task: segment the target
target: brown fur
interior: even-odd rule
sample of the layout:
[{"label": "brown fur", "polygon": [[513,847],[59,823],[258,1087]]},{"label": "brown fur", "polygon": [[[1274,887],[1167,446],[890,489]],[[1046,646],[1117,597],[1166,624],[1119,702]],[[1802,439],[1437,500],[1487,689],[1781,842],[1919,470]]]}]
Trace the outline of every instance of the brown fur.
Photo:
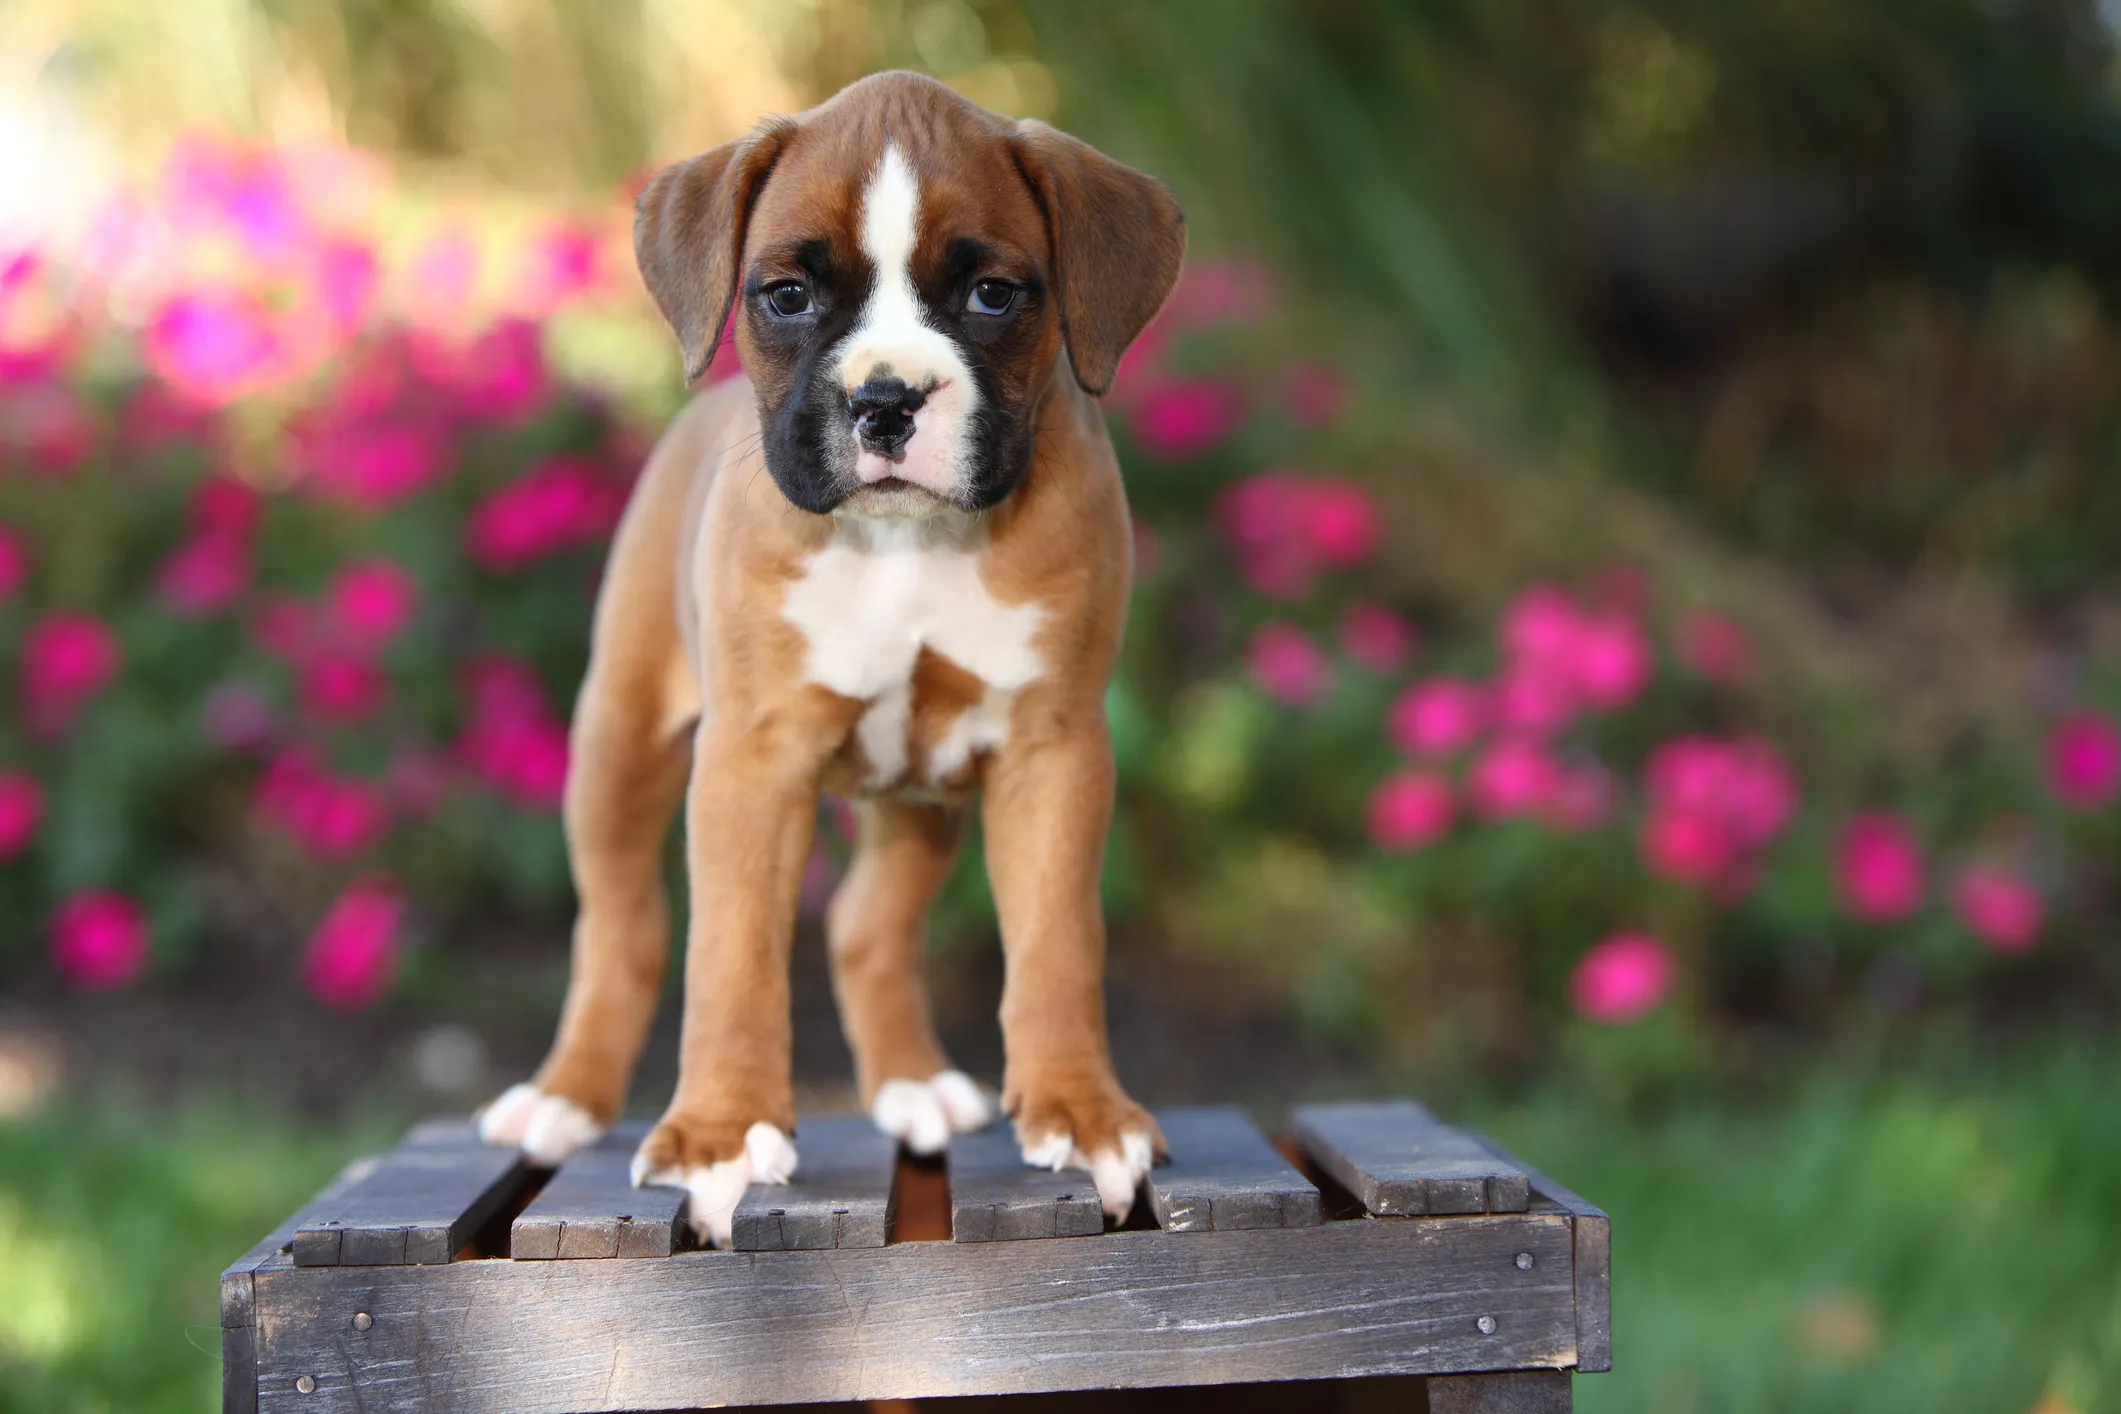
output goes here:
[{"label": "brown fur", "polygon": [[[821,108],[664,172],[643,196],[638,239],[644,276],[698,369],[747,270],[771,268],[781,246],[821,229],[850,242],[861,177],[890,138],[922,154],[923,202],[1059,292],[1055,309],[1000,375],[1040,407],[1035,462],[1012,495],[987,513],[980,576],[996,600],[1045,609],[1036,647],[1046,672],[1016,697],[1005,744],[915,798],[862,799],[856,856],[827,916],[834,982],[865,1103],[888,1078],[926,1079],[945,1067],[918,972],[926,910],[948,874],[976,790],[1006,958],[1004,1102],[1026,1138],[1069,1132],[1085,1154],[1115,1145],[1121,1127],[1154,1128],[1116,1083],[1108,1056],[1101,991],[1105,938],[1097,891],[1114,771],[1102,705],[1127,607],[1131,537],[1121,479],[1094,397],[1175,276],[1184,230],[1163,189],[1042,125],[1011,124],[906,75],[870,79]],[[679,1088],[641,1152],[654,1167],[731,1159],[755,1120],[793,1132],[787,956],[820,788],[857,792],[868,767],[851,732],[866,705],[804,681],[804,637],[780,616],[787,585],[829,537],[832,518],[800,511],[779,493],[759,450],[759,401],[776,397],[771,366],[698,396],[655,448],[614,544],[575,722],[565,819],[580,908],[564,1019],[536,1084],[608,1123],[621,1107],[659,987],[668,919],[657,873],[659,839],[682,798],[691,900]],[[909,730],[911,778],[955,717],[980,697],[980,681],[931,649],[916,665]],[[926,221],[920,249],[948,238],[942,222]],[[739,315],[736,336],[753,368],[748,322]]]}]

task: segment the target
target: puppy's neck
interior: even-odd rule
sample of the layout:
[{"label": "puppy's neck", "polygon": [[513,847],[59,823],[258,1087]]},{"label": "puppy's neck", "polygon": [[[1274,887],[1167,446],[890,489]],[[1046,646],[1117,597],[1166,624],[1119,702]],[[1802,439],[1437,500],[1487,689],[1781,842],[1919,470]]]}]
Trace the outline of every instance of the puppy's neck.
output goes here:
[{"label": "puppy's neck", "polygon": [[979,547],[986,539],[986,514],[946,506],[919,517],[868,517],[840,514],[832,515],[832,542],[865,554],[914,554],[941,551],[965,551]]}]

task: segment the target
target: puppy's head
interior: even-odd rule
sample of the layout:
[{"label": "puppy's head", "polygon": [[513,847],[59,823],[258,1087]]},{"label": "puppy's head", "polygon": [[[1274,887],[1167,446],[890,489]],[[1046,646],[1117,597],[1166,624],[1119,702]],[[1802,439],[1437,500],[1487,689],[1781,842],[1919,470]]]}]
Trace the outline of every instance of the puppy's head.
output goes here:
[{"label": "puppy's head", "polygon": [[1083,389],[1103,393],[1124,350],[1165,300],[1184,253],[1184,226],[1178,207],[1162,184],[1041,123],[1000,118],[921,76],[893,72],[860,81],[808,114],[768,120],[744,138],[661,171],[639,198],[635,246],[644,281],[681,341],[689,380],[700,375],[728,318],[758,396],[767,468],[790,502],[810,512],[882,517],[989,508],[1008,496],[1030,466],[1039,400],[1062,356]]}]

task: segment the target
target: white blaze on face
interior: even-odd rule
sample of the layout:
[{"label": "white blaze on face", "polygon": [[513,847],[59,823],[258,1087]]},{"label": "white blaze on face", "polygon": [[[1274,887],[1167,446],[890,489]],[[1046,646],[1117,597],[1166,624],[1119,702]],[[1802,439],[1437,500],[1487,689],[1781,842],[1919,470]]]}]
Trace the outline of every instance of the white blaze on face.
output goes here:
[{"label": "white blaze on face", "polygon": [[918,239],[920,200],[918,180],[896,144],[889,144],[864,188],[859,230],[862,251],[874,268],[874,285],[858,322],[841,346],[836,366],[842,389],[850,395],[876,373],[894,377],[925,393],[925,403],[913,416],[914,432],[899,463],[858,447],[855,474],[864,485],[895,477],[947,498],[956,498],[969,489],[972,418],[980,400],[970,372],[955,344],[927,322],[912,276],[912,262]]}]

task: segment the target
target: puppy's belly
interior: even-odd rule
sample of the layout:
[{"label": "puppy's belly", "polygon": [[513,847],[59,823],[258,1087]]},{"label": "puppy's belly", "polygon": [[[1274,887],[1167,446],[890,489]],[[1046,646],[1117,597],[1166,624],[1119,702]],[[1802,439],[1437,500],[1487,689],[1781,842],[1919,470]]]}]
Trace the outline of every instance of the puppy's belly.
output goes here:
[{"label": "puppy's belly", "polygon": [[872,697],[826,773],[826,788],[837,794],[857,796],[890,795],[953,798],[966,794],[976,782],[982,757],[1006,741],[1016,691],[994,687],[925,646],[916,658],[910,677]]}]

